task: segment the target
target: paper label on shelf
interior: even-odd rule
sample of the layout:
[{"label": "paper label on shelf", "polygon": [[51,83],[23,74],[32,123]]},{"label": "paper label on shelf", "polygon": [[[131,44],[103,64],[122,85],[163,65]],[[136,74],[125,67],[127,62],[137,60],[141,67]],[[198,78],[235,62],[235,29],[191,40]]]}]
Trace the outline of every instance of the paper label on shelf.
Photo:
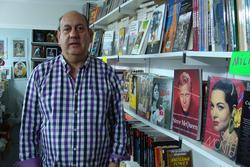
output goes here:
[{"label": "paper label on shelf", "polygon": [[232,52],[232,54],[230,62],[229,73],[232,74],[248,76],[250,76],[250,52]]},{"label": "paper label on shelf", "polygon": [[107,63],[107,56],[103,56],[102,59],[103,62]]}]

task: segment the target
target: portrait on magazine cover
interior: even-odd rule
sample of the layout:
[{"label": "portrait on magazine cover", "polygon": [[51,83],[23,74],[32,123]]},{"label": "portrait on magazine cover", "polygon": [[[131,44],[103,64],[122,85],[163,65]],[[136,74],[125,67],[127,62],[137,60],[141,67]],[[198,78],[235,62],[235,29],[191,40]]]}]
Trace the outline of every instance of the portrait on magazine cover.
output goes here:
[{"label": "portrait on magazine cover", "polygon": [[230,158],[231,159],[235,159],[238,143],[238,135],[241,119],[242,106],[244,89],[246,89],[246,82],[241,80],[225,78],[217,77],[209,77],[209,92],[207,104],[206,123],[204,138],[204,143],[205,145]]}]

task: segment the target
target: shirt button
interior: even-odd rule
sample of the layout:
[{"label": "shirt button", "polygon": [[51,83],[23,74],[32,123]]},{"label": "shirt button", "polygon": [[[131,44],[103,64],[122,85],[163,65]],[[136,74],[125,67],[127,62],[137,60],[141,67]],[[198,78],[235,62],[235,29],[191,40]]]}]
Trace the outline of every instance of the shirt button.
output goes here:
[{"label": "shirt button", "polygon": [[77,114],[77,110],[73,112],[75,113],[76,114]]},{"label": "shirt button", "polygon": [[76,147],[74,147],[73,150],[76,151]]},{"label": "shirt button", "polygon": [[75,132],[78,130],[75,128],[74,131]]}]

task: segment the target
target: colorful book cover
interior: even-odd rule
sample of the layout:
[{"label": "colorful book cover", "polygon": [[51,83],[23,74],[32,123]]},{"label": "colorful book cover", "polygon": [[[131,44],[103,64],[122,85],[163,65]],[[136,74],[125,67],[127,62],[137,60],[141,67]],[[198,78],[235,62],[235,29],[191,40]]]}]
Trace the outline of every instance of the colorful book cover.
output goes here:
[{"label": "colorful book cover", "polygon": [[165,128],[169,129],[171,124],[171,113],[172,95],[172,91],[173,79],[169,77],[155,77],[153,80],[152,98],[151,103],[151,110],[150,121],[153,123]]},{"label": "colorful book cover", "polygon": [[193,165],[192,155],[192,151],[191,150],[187,151],[174,150],[170,150],[168,151],[167,152],[167,166],[170,167],[192,167]]},{"label": "colorful book cover", "polygon": [[171,52],[173,48],[174,44],[175,37],[176,33],[177,24],[179,16],[180,11],[181,3],[177,3],[169,2],[169,6],[168,15],[166,26],[164,34],[162,48],[162,52]]},{"label": "colorful book cover", "polygon": [[241,119],[241,115],[243,103],[243,96],[246,89],[247,81],[243,81],[241,80],[228,78],[218,77],[210,77],[208,81],[209,88],[208,90],[209,92],[207,100],[206,124],[205,128],[204,141],[204,145],[220,153],[233,160],[235,159],[238,143],[238,132],[240,125]]},{"label": "colorful book cover", "polygon": [[214,33],[215,47],[215,51],[227,51],[227,41],[226,34],[227,36],[226,27],[225,11],[225,7],[224,0],[215,0],[213,4],[214,10]]},{"label": "colorful book cover", "polygon": [[103,48],[102,55],[103,56],[111,56],[112,54],[113,47],[114,35],[114,31],[105,31],[104,35],[103,36],[103,45],[102,50]]},{"label": "colorful book cover", "polygon": [[145,74],[138,76],[137,80],[137,84],[138,90],[137,88],[138,101],[138,105],[137,114],[146,119],[148,119],[150,118],[150,114],[151,98],[153,85],[153,81],[154,75],[148,74]]},{"label": "colorful book cover", "polygon": [[188,43],[191,30],[192,20],[192,13],[191,11],[189,12],[184,14],[180,16],[177,28],[176,37],[175,41],[174,42],[174,46],[173,51],[180,51],[187,50]]},{"label": "colorful book cover", "polygon": [[176,36],[174,42],[173,51],[180,51],[187,50],[188,43],[189,41],[189,37],[191,33],[192,21],[192,1],[190,0],[186,0],[181,3],[180,15],[178,21],[176,33]]},{"label": "colorful book cover", "polygon": [[135,42],[135,44],[132,50],[132,54],[140,54],[143,48],[143,47],[145,40],[146,36],[148,35],[148,31],[150,23],[150,20],[146,20],[142,21],[142,22],[140,26],[139,32]]},{"label": "colorful book cover", "polygon": [[202,79],[201,74],[201,70],[199,69],[182,69],[178,70],[174,70],[174,78],[173,99],[173,103],[172,126],[173,130],[178,133],[182,134],[196,140],[200,140],[201,120],[202,111],[201,108],[201,99],[202,95],[201,88],[201,81]]},{"label": "colorful book cover", "polygon": [[161,41],[163,33],[162,33],[166,15],[165,12],[166,6],[167,5],[163,4],[161,5],[155,9],[152,15],[152,19],[150,24],[149,33],[149,37],[147,45],[146,54],[160,53],[161,44],[162,42]]},{"label": "colorful book cover", "polygon": [[250,163],[250,154],[249,149],[250,143],[250,135],[249,137],[250,131],[250,91],[245,91],[244,94],[242,111],[241,120],[241,122],[239,134],[239,139],[237,151],[236,163],[237,163],[243,166],[248,166]]},{"label": "colorful book cover", "polygon": [[133,47],[135,43],[139,28],[139,21],[135,20],[136,21],[132,21],[129,25],[129,30],[128,35],[129,33],[128,41],[127,54],[131,54]]}]

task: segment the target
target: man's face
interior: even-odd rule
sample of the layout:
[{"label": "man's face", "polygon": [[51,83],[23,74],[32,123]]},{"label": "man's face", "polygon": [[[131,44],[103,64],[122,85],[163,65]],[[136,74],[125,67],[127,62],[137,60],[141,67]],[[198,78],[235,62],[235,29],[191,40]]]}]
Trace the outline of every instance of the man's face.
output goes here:
[{"label": "man's face", "polygon": [[188,84],[183,84],[185,85],[179,86],[179,88],[180,94],[179,94],[181,106],[184,112],[187,112],[189,108],[191,101],[191,97],[190,86],[189,88]]},{"label": "man's face", "polygon": [[81,15],[75,12],[70,12],[66,14],[65,14],[62,19],[60,23],[60,29],[58,33],[58,40],[62,50],[62,54],[67,58],[74,56],[82,57],[83,56],[87,56],[88,48],[90,43],[92,39],[92,35],[91,30],[89,30],[86,22],[82,17]]}]

